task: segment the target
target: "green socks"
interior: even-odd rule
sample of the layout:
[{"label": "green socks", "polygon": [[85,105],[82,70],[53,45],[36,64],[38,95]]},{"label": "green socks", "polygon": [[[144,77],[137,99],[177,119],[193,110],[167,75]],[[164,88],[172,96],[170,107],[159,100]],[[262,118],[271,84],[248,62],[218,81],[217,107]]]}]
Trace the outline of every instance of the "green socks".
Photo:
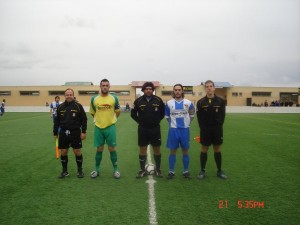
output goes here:
[{"label": "green socks", "polygon": [[111,153],[110,151],[110,157],[114,170],[114,172],[118,171],[117,160],[117,152],[116,151],[112,151]]},{"label": "green socks", "polygon": [[103,152],[101,152],[97,151],[96,154],[95,158],[96,164],[95,168],[96,166],[96,171],[99,172],[100,170],[100,164],[102,160],[102,156]]}]

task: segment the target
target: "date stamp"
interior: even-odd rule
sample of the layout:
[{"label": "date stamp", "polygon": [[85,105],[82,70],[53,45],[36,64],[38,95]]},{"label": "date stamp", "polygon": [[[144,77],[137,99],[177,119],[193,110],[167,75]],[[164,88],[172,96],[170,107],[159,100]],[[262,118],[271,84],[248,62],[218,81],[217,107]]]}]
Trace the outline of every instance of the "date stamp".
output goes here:
[{"label": "date stamp", "polygon": [[265,208],[265,203],[264,201],[246,200],[237,200],[236,202],[230,203],[229,204],[229,200],[219,200],[218,207],[219,208],[221,209],[228,208],[231,206],[233,206],[242,209],[246,209],[261,208]]}]

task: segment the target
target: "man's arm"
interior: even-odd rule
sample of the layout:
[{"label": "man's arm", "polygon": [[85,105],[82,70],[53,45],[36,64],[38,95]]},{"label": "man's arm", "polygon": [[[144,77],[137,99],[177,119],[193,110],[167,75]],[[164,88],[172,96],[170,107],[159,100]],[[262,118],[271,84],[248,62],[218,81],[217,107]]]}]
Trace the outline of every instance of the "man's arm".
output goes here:
[{"label": "man's arm", "polygon": [[191,103],[189,108],[189,112],[188,110],[189,114],[191,123],[193,119],[194,119],[195,113],[195,108],[193,104],[194,103]]},{"label": "man's arm", "polygon": [[137,122],[138,124],[138,112],[136,103],[138,102],[134,101],[134,105],[132,109],[131,110],[131,118]]},{"label": "man's arm", "polygon": [[60,122],[60,112],[58,108],[57,110],[57,115],[54,120],[53,131],[54,136],[56,136],[57,138],[58,134],[58,130]]},{"label": "man's arm", "polygon": [[222,100],[222,126],[225,120],[226,110],[225,101]]},{"label": "man's arm", "polygon": [[197,103],[197,108],[196,113],[199,127],[201,128],[202,126],[202,122],[201,107],[201,103],[200,99]]},{"label": "man's arm", "polygon": [[86,133],[87,127],[87,117],[84,109],[82,105],[80,103],[79,108],[80,106],[81,116],[81,131],[82,133]]},{"label": "man's arm", "polygon": [[53,106],[51,102],[50,107],[50,117],[54,116],[53,115]]},{"label": "man's arm", "polygon": [[160,98],[161,102],[160,100],[161,113],[160,120],[162,120],[165,116],[165,104],[164,103]]}]

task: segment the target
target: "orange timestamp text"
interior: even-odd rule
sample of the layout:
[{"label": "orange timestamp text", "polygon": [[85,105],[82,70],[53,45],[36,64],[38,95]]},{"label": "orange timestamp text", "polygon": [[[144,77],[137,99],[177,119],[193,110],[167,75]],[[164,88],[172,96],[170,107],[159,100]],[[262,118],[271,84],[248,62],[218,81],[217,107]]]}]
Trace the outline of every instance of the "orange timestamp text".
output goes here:
[{"label": "orange timestamp text", "polygon": [[[265,208],[265,203],[264,201],[246,200],[238,200],[232,204],[238,208],[242,209],[261,208]],[[227,208],[231,205],[228,200],[219,200],[219,202],[218,206],[220,209]]]}]

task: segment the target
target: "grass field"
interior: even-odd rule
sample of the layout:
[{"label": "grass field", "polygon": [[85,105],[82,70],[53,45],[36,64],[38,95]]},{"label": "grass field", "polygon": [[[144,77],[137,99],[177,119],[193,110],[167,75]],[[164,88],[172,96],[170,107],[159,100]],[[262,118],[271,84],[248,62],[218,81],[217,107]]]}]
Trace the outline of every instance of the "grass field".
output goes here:
[{"label": "grass field", "polygon": [[[55,144],[52,132],[52,121],[47,113],[7,113],[0,120],[0,191],[1,195],[0,212],[0,224],[11,225],[69,225],[118,224],[138,225],[149,224],[148,185],[145,179],[137,180],[135,176],[139,168],[137,140],[137,126],[126,112],[121,115],[118,122],[118,148],[119,166],[122,178],[118,180],[113,179],[111,163],[106,149],[102,163],[102,173],[98,179],[89,179],[89,173],[94,169],[93,124],[89,115],[87,138],[84,142],[83,153],[85,178],[79,180],[76,176],[76,165],[73,153],[69,152],[69,170],[70,176],[62,180],[57,178],[61,171],[60,161],[55,158]],[[177,154],[176,177],[173,181],[155,178],[155,201],[158,224],[181,224],[185,225],[204,224],[273,224],[300,224],[300,146],[300,114],[227,114],[224,128],[223,169],[230,179],[224,181],[216,177],[216,170],[212,150],[209,151],[207,166],[207,176],[202,182],[196,179],[199,169],[199,153],[200,145],[191,140],[190,159],[190,169],[193,179],[185,180],[180,176],[182,171],[181,152]],[[167,130],[167,124],[163,120],[162,125],[163,144],[162,149],[162,169],[165,176],[168,172],[168,151],[165,147]],[[191,129],[191,139],[199,133],[197,121],[193,121]],[[240,203],[245,208],[240,208]]]}]

